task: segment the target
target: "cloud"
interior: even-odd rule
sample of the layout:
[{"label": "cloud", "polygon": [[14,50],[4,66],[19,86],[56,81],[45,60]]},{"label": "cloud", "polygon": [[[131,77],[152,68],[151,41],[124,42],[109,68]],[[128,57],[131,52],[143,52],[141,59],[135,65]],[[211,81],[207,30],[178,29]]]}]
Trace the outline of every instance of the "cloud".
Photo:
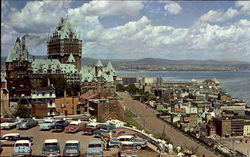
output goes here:
[{"label": "cloud", "polygon": [[8,1],[4,0],[1,0],[1,7],[2,9],[5,8],[9,5]]},{"label": "cloud", "polygon": [[7,23],[12,26],[17,32],[24,33],[30,32],[33,33],[42,33],[51,31],[50,28],[55,25],[58,21],[59,17],[65,16],[66,14],[66,9],[70,7],[69,6],[70,1],[29,1],[21,11],[14,9],[13,8],[10,14],[10,19]]},{"label": "cloud", "polygon": [[182,7],[177,3],[172,1],[168,2],[167,3],[164,7],[164,9],[170,13],[170,14],[174,14],[175,15],[181,12],[182,11]]},{"label": "cloud", "polygon": [[124,14],[132,16],[140,13],[138,12],[144,7],[143,2],[137,1],[89,1],[91,2],[87,3],[84,4],[80,7],[74,9],[70,9],[68,10],[69,14],[74,14],[76,13],[85,16],[100,16],[98,17],[107,16],[111,16],[124,15]]},{"label": "cloud", "polygon": [[236,1],[235,3],[236,7],[242,8],[240,10],[240,12],[243,14],[250,15],[250,1]]},{"label": "cloud", "polygon": [[212,23],[216,22],[220,22],[225,21],[234,17],[238,15],[239,14],[238,10],[231,8],[227,9],[224,13],[224,11],[216,10],[211,10],[209,11],[205,14],[200,17],[199,20],[203,22],[212,22]]}]

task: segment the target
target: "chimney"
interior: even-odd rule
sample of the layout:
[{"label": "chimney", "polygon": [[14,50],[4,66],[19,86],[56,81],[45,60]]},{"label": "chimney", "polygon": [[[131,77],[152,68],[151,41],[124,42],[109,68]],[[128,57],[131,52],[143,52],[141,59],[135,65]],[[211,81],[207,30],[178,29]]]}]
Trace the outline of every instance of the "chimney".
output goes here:
[{"label": "chimney", "polygon": [[67,94],[66,90],[64,90],[64,105],[66,101]]},{"label": "chimney", "polygon": [[22,39],[22,47],[24,50],[25,46],[25,36],[23,36]]},{"label": "chimney", "polygon": [[77,92],[78,96],[79,98],[80,96],[80,92]]},{"label": "chimney", "polygon": [[50,79],[48,79],[48,88],[50,85]]}]

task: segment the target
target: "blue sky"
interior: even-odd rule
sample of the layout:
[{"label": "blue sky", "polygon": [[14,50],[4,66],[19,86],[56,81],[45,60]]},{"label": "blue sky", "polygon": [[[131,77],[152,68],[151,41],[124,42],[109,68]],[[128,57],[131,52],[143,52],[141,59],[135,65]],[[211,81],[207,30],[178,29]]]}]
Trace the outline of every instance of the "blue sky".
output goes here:
[{"label": "blue sky", "polygon": [[81,36],[83,43],[83,57],[108,58],[143,58],[148,57],[172,59],[197,59],[235,60],[250,61],[250,1],[165,1],[161,2],[137,1],[52,1],[48,0],[40,1],[24,1],[4,0],[2,3],[2,22],[1,20],[2,40],[1,51],[3,56],[6,56],[13,45],[17,37],[28,34],[27,44],[30,54],[35,55],[46,55],[46,41],[48,37],[54,30],[60,18],[68,16],[73,26]]}]

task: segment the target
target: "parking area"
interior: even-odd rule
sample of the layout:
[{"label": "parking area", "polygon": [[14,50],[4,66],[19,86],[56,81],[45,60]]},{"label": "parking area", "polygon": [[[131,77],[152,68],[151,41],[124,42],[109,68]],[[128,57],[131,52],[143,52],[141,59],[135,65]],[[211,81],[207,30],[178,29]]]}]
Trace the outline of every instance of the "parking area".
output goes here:
[{"label": "parking area", "polygon": [[[21,136],[30,136],[34,137],[33,141],[34,143],[32,147],[32,155],[37,155],[37,156],[41,155],[42,149],[43,144],[46,139],[56,139],[59,141],[61,150],[61,154],[62,156],[62,152],[65,142],[68,140],[76,140],[80,141],[81,145],[81,156],[85,156],[85,155],[87,148],[88,143],[92,141],[101,141],[99,140],[101,139],[97,138],[92,137],[94,136],[82,135],[82,131],[74,134],[64,133],[65,132],[59,133],[54,133],[50,131],[40,131],[38,127],[35,127],[28,130],[19,130],[15,129],[9,130],[0,130],[1,132],[1,136],[8,133],[20,133]],[[157,153],[153,151],[149,148],[146,148],[148,149],[138,151],[138,156],[143,156],[148,157],[153,156],[157,156]],[[118,153],[116,152],[119,151],[115,148],[113,148],[109,151],[104,151],[104,156],[111,157],[116,157]],[[13,147],[3,147],[3,151],[1,152],[1,156],[12,156],[12,151]]]}]

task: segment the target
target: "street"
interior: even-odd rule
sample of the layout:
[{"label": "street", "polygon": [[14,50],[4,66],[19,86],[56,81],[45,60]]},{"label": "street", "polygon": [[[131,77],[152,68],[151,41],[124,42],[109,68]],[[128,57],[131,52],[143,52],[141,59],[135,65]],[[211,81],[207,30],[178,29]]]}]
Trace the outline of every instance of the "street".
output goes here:
[{"label": "street", "polygon": [[128,109],[132,112],[137,115],[136,121],[138,122],[148,130],[148,131],[156,133],[160,133],[164,132],[168,136],[175,146],[178,145],[185,146],[191,150],[194,149],[197,151],[198,155],[205,157],[215,157],[220,156],[211,151],[206,148],[180,132],[173,128],[168,124],[157,118],[155,114],[158,112],[155,110],[138,101],[131,98],[131,96],[124,92],[118,92],[119,97],[123,98],[123,102],[127,109]]}]

